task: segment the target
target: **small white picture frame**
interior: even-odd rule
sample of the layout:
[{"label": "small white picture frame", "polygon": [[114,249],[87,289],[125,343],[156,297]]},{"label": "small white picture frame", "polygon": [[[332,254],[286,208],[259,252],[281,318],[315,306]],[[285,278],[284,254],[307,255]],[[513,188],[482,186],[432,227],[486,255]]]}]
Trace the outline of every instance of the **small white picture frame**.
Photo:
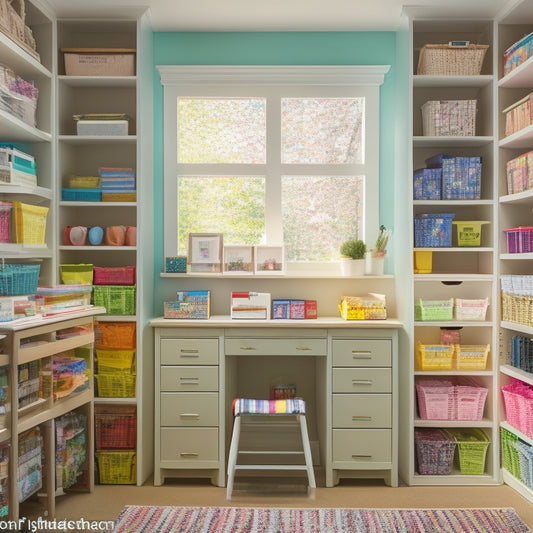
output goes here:
[{"label": "small white picture frame", "polygon": [[254,271],[254,250],[253,246],[245,245],[225,245],[224,248],[223,273],[227,275],[253,275]]},{"label": "small white picture frame", "polygon": [[220,273],[222,269],[223,233],[191,233],[189,236],[189,241],[188,256],[187,260],[190,272],[201,272]]},{"label": "small white picture frame", "polygon": [[254,270],[256,274],[267,275],[281,275],[285,274],[285,268],[284,247],[277,245],[256,245],[254,248],[254,260],[255,268]]}]

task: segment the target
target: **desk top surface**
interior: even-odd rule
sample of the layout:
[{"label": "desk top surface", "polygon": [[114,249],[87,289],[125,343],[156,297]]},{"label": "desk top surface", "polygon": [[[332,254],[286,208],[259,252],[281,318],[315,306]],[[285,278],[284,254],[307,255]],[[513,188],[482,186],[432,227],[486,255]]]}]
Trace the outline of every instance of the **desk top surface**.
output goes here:
[{"label": "desk top surface", "polygon": [[150,325],[155,328],[176,327],[222,327],[227,328],[232,327],[247,328],[245,327],[276,328],[341,328],[358,329],[362,328],[369,329],[400,329],[404,323],[397,319],[375,320],[345,320],[339,317],[320,317],[316,319],[271,319],[267,320],[263,319],[233,319],[228,315],[216,315],[206,319],[178,319],[159,317],[150,321]]}]

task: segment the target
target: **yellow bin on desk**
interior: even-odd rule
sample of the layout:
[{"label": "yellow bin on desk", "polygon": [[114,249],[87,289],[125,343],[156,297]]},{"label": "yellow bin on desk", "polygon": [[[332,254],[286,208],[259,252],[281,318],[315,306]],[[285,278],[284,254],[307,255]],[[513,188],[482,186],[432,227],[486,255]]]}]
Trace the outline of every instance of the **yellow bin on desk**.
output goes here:
[{"label": "yellow bin on desk", "polygon": [[481,229],[483,224],[489,224],[489,221],[451,221],[457,228],[457,242],[459,247],[479,247],[481,244]]}]

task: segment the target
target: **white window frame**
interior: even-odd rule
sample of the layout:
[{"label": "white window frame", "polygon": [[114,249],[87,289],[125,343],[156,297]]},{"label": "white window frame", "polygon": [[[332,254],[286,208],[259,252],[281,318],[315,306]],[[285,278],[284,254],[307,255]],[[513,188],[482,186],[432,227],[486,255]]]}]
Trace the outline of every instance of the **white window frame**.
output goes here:
[{"label": "white window frame", "polygon": [[[267,125],[270,120],[280,123],[280,97],[365,97],[365,164],[350,164],[324,165],[324,175],[332,175],[332,168],[339,170],[334,175],[365,175],[364,208],[362,238],[370,245],[369,239],[376,238],[379,226],[379,131],[380,101],[379,88],[391,66],[387,65],[369,66],[266,66],[158,65],[164,93],[164,252],[167,257],[177,255],[177,175],[218,174],[223,167],[225,175],[262,175],[268,177],[267,171],[278,176],[291,175],[321,175],[321,165],[311,165],[281,164],[279,132],[268,131],[269,138],[267,142],[267,165],[230,165],[189,165],[177,163],[177,102],[179,97],[263,96],[267,98]],[[281,220],[276,220],[274,224],[267,224],[267,244],[282,244]],[[266,196],[266,211],[272,205],[281,206],[281,187]]]}]

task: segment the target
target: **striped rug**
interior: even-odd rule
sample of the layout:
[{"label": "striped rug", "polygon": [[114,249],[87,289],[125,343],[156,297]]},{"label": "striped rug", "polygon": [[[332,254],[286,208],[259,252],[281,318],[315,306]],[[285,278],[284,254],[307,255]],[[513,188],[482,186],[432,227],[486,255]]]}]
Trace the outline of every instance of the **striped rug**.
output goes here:
[{"label": "striped rug", "polygon": [[112,533],[418,533],[532,533],[512,508],[465,509],[362,509],[340,508],[263,508],[142,506],[125,506],[118,518]]}]

